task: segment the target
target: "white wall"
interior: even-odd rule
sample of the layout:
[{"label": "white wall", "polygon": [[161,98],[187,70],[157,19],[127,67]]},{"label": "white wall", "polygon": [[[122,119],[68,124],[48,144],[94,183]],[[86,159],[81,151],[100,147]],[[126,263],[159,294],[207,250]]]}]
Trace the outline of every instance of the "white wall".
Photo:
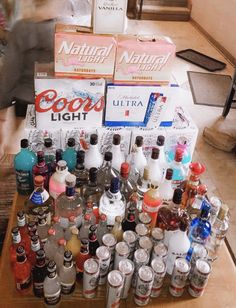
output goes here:
[{"label": "white wall", "polygon": [[236,59],[236,0],[192,0],[192,7],[191,18],[195,21],[211,36],[223,47]]}]

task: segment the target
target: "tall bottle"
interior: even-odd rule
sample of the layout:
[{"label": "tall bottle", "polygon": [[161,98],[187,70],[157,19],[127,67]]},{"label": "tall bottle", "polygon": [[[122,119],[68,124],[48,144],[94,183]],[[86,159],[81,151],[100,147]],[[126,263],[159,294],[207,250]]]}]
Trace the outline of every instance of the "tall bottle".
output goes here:
[{"label": "tall bottle", "polygon": [[77,160],[77,154],[75,148],[75,139],[73,138],[69,138],[67,142],[67,147],[65,151],[63,153],[62,158],[67,162],[67,166],[70,173],[71,172],[75,169]]},{"label": "tall bottle", "polygon": [[34,267],[36,263],[36,254],[38,250],[40,250],[41,247],[40,246],[39,236],[37,235],[33,235],[31,238],[31,248],[30,252],[28,256],[28,260],[30,263],[32,267]]},{"label": "tall bottle", "polygon": [[125,156],[123,151],[122,153],[120,142],[121,144],[121,136],[118,134],[114,134],[113,137],[112,147],[111,151],[113,156],[112,162],[112,166],[115,170],[119,172],[121,167],[121,165],[124,161],[125,163]]},{"label": "tall bottle", "polygon": [[62,239],[58,240],[58,248],[55,253],[53,258],[55,262],[57,267],[57,271],[59,272],[59,270],[63,264],[64,259],[64,255],[65,249],[66,241],[65,239]]},{"label": "tall bottle", "polygon": [[99,150],[98,143],[98,138],[97,134],[91,134],[90,139],[90,145],[88,150],[85,155],[85,168],[88,170],[93,167],[96,168],[100,168],[102,164],[103,160],[102,156]]},{"label": "tall bottle", "polygon": [[172,186],[172,182],[173,170],[170,168],[169,167],[166,171],[165,179],[160,185],[158,189],[162,200],[163,200],[163,202],[168,204],[172,200],[174,192],[174,190]]},{"label": "tall bottle", "polygon": [[61,298],[61,286],[60,279],[57,274],[57,267],[55,261],[51,261],[48,263],[47,270],[48,273],[44,281],[44,286],[43,284],[44,292],[44,298],[45,306],[48,307],[59,307],[59,305]]},{"label": "tall bottle", "polygon": [[117,242],[119,242],[123,240],[123,233],[122,224],[122,220],[121,216],[116,216],[115,218],[115,222],[111,232],[114,236],[116,238]]},{"label": "tall bottle", "polygon": [[103,215],[100,215],[100,217],[97,229],[97,238],[100,245],[103,245],[102,240],[103,235],[104,235],[109,232],[107,226],[107,218],[105,214],[101,214]]},{"label": "tall bottle", "polygon": [[45,157],[46,164],[52,165],[50,164],[53,163],[55,159],[55,150],[53,146],[53,143],[51,138],[45,138],[44,141],[44,146],[43,150]]},{"label": "tall bottle", "polygon": [[183,154],[184,154],[182,149],[177,147],[174,159],[170,165],[170,167],[173,171],[172,182],[172,186],[174,189],[180,187],[186,178],[186,171],[183,164],[182,165]]},{"label": "tall bottle", "polygon": [[110,183],[112,178],[117,176],[116,175],[115,172],[112,167],[112,159],[113,157],[111,152],[105,152],[104,159],[103,163],[101,167],[98,171],[97,180],[98,178],[98,183],[102,188],[104,190],[108,190],[110,187]]},{"label": "tall bottle", "polygon": [[154,181],[158,183],[158,187],[162,181],[163,177],[163,169],[160,163],[159,158],[159,152],[160,152],[158,148],[153,148],[152,150],[151,157],[148,163],[149,175],[149,177],[152,183]]},{"label": "tall bottle", "polygon": [[168,166],[168,165],[165,152],[164,148],[165,144],[165,137],[163,135],[159,135],[157,138],[157,147],[159,150],[159,164],[162,168],[163,176],[165,175],[166,170]]},{"label": "tall bottle", "polygon": [[18,193],[22,195],[29,195],[33,190],[33,180],[32,169],[34,165],[35,165],[37,161],[37,157],[36,156],[33,152],[29,150],[28,145],[29,147],[28,140],[26,139],[22,139],[21,142],[21,150],[15,157],[14,161],[14,165],[16,176],[16,185]]},{"label": "tall bottle", "polygon": [[36,253],[36,263],[34,267],[32,269],[33,289],[33,292],[36,297],[43,297],[43,287],[44,281],[47,275],[47,268],[46,264],[45,253],[43,249],[39,249]]},{"label": "tall bottle", "polygon": [[45,255],[48,261],[49,260],[53,260],[54,255],[56,250],[58,249],[57,241],[55,236],[56,232],[54,228],[52,227],[51,226],[48,230],[48,235],[47,240],[44,246]]},{"label": "tall bottle", "polygon": [[33,170],[33,176],[34,178],[39,175],[43,176],[44,180],[44,186],[47,191],[48,191],[49,187],[49,179],[50,173],[49,175],[49,170],[48,166],[45,161],[44,152],[42,151],[38,151],[37,154],[37,164],[33,166],[32,172]]},{"label": "tall bottle", "polygon": [[76,278],[78,281],[82,279],[83,277],[84,266],[84,262],[91,257],[89,253],[89,243],[88,239],[81,239],[81,244],[80,251],[76,258]]},{"label": "tall bottle", "polygon": [[16,262],[14,268],[14,272],[16,288],[17,291],[23,294],[27,293],[29,291],[31,284],[31,266],[26,256],[24,247],[22,246],[18,246],[16,250],[16,256],[17,254]]},{"label": "tall bottle", "polygon": [[145,212],[149,214],[152,220],[150,225],[152,229],[153,228],[156,226],[157,214],[158,211],[162,201],[161,200],[158,189],[158,184],[154,181],[155,182],[151,182],[151,186],[150,188],[144,195],[142,207],[143,212]]},{"label": "tall bottle", "polygon": [[126,202],[125,197],[121,194],[120,189],[120,181],[118,177],[111,179],[111,184],[109,190],[104,192],[100,199],[99,206],[99,210],[100,214],[105,214],[107,217],[107,221],[108,225],[114,225],[116,216],[121,216],[122,220],[124,218],[125,214]]},{"label": "tall bottle", "polygon": [[76,276],[76,271],[75,267],[73,263],[72,255],[71,251],[67,250],[66,250],[64,254],[64,260],[63,265],[59,270],[59,275],[61,283],[61,290],[62,294],[68,295],[72,293],[73,292],[75,288]]},{"label": "tall bottle", "polygon": [[57,162],[56,172],[51,175],[49,182],[49,192],[55,201],[61,193],[65,192],[66,186],[65,179],[69,172],[68,170],[66,161],[61,160]]},{"label": "tall bottle", "polygon": [[82,221],[82,217],[83,201],[79,194],[75,192],[76,179],[75,175],[69,173],[66,177],[66,189],[65,193],[60,194],[56,201],[56,204],[55,209],[56,215],[60,217],[60,224],[65,230],[69,225],[69,217],[71,216],[75,216],[76,222],[76,226],[80,228]]},{"label": "tall bottle", "polygon": [[130,161],[132,177],[133,177],[135,181],[136,181],[139,176],[143,174],[144,167],[147,165],[147,161],[145,155],[144,156],[142,145],[143,147],[143,137],[141,136],[137,136],[135,141],[135,145],[132,147]]},{"label": "tall bottle", "polygon": [[140,176],[137,181],[137,207],[139,212],[143,211],[142,210],[142,205],[144,196],[144,192],[145,193],[149,190],[150,186],[149,170],[147,166],[144,169],[143,175],[142,177]]},{"label": "tall bottle", "polygon": [[85,186],[86,184],[87,186],[89,174],[85,167],[84,163],[85,155],[85,151],[81,150],[80,149],[77,153],[77,163],[73,173],[76,177],[76,190],[82,197],[83,195],[83,190]]},{"label": "tall bottle", "polygon": [[129,177],[130,171],[130,167],[129,163],[125,162],[124,161],[121,165],[120,172],[120,182],[121,186],[120,187],[121,195],[122,193],[125,197],[127,203],[128,202],[133,194],[137,191],[137,188],[135,182]]}]

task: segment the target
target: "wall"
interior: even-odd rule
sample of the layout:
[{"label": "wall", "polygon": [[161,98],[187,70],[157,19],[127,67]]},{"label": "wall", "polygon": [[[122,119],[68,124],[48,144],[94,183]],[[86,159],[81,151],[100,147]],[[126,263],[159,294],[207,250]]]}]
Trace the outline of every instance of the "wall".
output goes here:
[{"label": "wall", "polygon": [[225,49],[236,59],[236,36],[235,32],[236,26],[236,0],[192,0],[192,10],[191,15],[192,19],[198,23],[207,33]]}]

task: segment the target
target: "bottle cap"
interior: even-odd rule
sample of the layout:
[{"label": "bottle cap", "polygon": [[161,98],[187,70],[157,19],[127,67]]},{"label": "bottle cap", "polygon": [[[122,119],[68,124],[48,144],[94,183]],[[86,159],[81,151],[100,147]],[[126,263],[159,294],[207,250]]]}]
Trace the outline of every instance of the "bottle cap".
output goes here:
[{"label": "bottle cap", "polygon": [[44,146],[48,148],[52,146],[52,139],[50,138],[46,138],[44,141]]},{"label": "bottle cap", "polygon": [[18,227],[13,227],[11,231],[12,235],[18,235],[19,231]]},{"label": "bottle cap", "polygon": [[45,251],[42,249],[40,249],[36,251],[36,259],[43,259],[47,256],[45,256]]},{"label": "bottle cap", "polygon": [[64,260],[67,261],[72,261],[72,252],[70,250],[66,250],[64,253]]},{"label": "bottle cap", "polygon": [[25,248],[24,247],[20,245],[20,246],[17,247],[16,251],[17,255],[21,255],[25,254]]},{"label": "bottle cap", "polygon": [[91,209],[93,208],[93,203],[91,201],[87,201],[86,204],[86,208]]},{"label": "bottle cap", "polygon": [[57,163],[57,171],[62,171],[66,169],[67,167],[67,162],[64,160],[59,160]]},{"label": "bottle cap", "polygon": [[118,193],[120,189],[120,181],[118,177],[114,177],[116,178],[112,178],[110,188],[111,193]]},{"label": "bottle cap", "polygon": [[42,151],[38,151],[37,153],[37,157],[38,163],[40,163],[44,161],[45,159],[44,152]]},{"label": "bottle cap", "polygon": [[68,138],[67,145],[69,147],[74,147],[75,145],[75,139],[73,138]]},{"label": "bottle cap", "polygon": [[158,181],[154,180],[152,180],[151,183],[151,187],[152,189],[156,189],[160,186],[159,185]]},{"label": "bottle cap", "polygon": [[39,236],[38,235],[35,235],[31,236],[31,242],[35,244],[36,243],[39,241]]},{"label": "bottle cap", "polygon": [[89,243],[88,239],[84,238],[81,239],[81,244],[84,246],[88,246],[89,244]]},{"label": "bottle cap", "polygon": [[89,214],[85,214],[84,216],[84,220],[89,221],[91,219],[91,215]]},{"label": "bottle cap", "polygon": [[85,151],[81,150],[77,151],[77,163],[82,164],[84,163],[85,155]]},{"label": "bottle cap", "polygon": [[91,134],[90,139],[90,144],[92,145],[96,145],[98,142],[98,135],[96,134]]},{"label": "bottle cap", "polygon": [[69,222],[75,222],[76,217],[73,215],[72,214],[69,218]]},{"label": "bottle cap", "polygon": [[159,157],[159,152],[160,152],[158,148],[153,148],[152,151],[151,158],[154,159],[158,159]]},{"label": "bottle cap", "polygon": [[100,220],[103,221],[107,221],[107,216],[105,214],[101,214],[100,216]]},{"label": "bottle cap", "polygon": [[66,240],[63,238],[62,238],[58,240],[58,245],[61,246],[65,246],[66,244]]},{"label": "bottle cap", "polygon": [[107,151],[106,153],[105,151],[104,160],[107,161],[112,161],[112,157],[113,159],[112,155],[113,157],[112,153]]},{"label": "bottle cap", "polygon": [[116,216],[115,218],[115,222],[120,223],[122,222],[122,217],[120,216]]},{"label": "bottle cap", "polygon": [[114,134],[113,137],[113,144],[116,145],[120,145],[121,140],[121,136],[118,134]]},{"label": "bottle cap", "polygon": [[141,136],[137,136],[135,142],[136,146],[138,147],[142,147],[143,143],[143,137]]},{"label": "bottle cap", "polygon": [[38,212],[37,217],[38,215],[38,219],[42,219],[46,217],[45,213],[43,209],[40,209]]},{"label": "bottle cap", "polygon": [[200,184],[197,189],[197,193],[201,195],[203,195],[207,193],[207,186],[204,184]]},{"label": "bottle cap", "polygon": [[184,150],[182,148],[178,147],[177,148],[175,154],[175,158],[173,159],[177,162],[181,162],[183,158],[184,152]]},{"label": "bottle cap", "polygon": [[173,175],[173,169],[169,168],[168,168],[166,172],[166,177],[164,177],[168,180],[171,180]]},{"label": "bottle cap", "polygon": [[196,175],[200,175],[204,172],[205,172],[206,169],[204,165],[199,162],[194,162],[190,164],[189,167],[190,171],[194,174]]},{"label": "bottle cap", "polygon": [[92,182],[96,182],[97,178],[97,175],[98,169],[94,167],[92,167],[91,169],[90,167],[89,174],[89,180]]},{"label": "bottle cap", "polygon": [[127,178],[129,174],[130,170],[130,166],[128,162],[123,162],[121,165],[120,171],[120,175],[125,178]]},{"label": "bottle cap", "polygon": [[76,183],[76,176],[72,174],[69,173],[66,177],[65,180],[67,186],[70,187],[74,187]]},{"label": "bottle cap", "polygon": [[62,160],[62,158],[63,150],[61,149],[57,149],[56,152],[56,161]]},{"label": "bottle cap", "polygon": [[56,223],[60,222],[60,217],[58,216],[54,216],[53,218],[53,222]]},{"label": "bottle cap", "polygon": [[56,271],[56,265],[55,261],[51,260],[50,260],[47,267],[48,272],[50,272],[51,273]]},{"label": "bottle cap", "polygon": [[39,175],[38,175],[34,177],[34,185],[37,186],[43,186],[44,184],[44,180],[43,176]]},{"label": "bottle cap", "polygon": [[56,233],[55,229],[52,227],[51,226],[48,230],[48,235],[55,235]]},{"label": "bottle cap", "polygon": [[188,226],[188,225],[187,221],[185,221],[181,220],[179,225],[179,229],[184,232],[187,230]]},{"label": "bottle cap", "polygon": [[20,219],[24,219],[25,218],[25,214],[24,211],[20,210],[22,211],[18,211],[17,214],[17,218]]},{"label": "bottle cap", "polygon": [[159,135],[157,138],[157,145],[159,146],[163,146],[165,142],[165,137],[163,135]]},{"label": "bottle cap", "polygon": [[22,149],[23,148],[27,148],[29,145],[28,139],[22,139],[20,143]]},{"label": "bottle cap", "polygon": [[92,233],[96,232],[97,228],[97,226],[95,225],[91,225],[89,229],[90,232]]},{"label": "bottle cap", "polygon": [[177,204],[181,204],[183,191],[181,190],[183,189],[178,188],[174,190],[173,201],[173,203]]}]

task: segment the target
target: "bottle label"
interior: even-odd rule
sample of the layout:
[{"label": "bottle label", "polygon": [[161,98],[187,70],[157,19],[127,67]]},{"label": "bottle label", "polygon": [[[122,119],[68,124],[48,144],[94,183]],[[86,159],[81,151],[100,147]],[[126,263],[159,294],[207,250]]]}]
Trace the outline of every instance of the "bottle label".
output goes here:
[{"label": "bottle label", "polygon": [[75,283],[71,284],[62,283],[61,281],[61,290],[63,294],[70,294],[74,291],[75,287]]},{"label": "bottle label", "polygon": [[44,203],[48,200],[49,196],[48,192],[45,190],[43,191],[35,191],[31,194],[30,199],[34,204],[39,205],[43,204]]},{"label": "bottle label", "polygon": [[16,175],[17,191],[23,194],[26,193],[30,193],[32,190],[32,184],[30,171],[19,170],[15,170]]},{"label": "bottle label", "polygon": [[56,305],[58,302],[59,304],[59,302],[61,298],[61,290],[57,290],[59,291],[53,294],[50,294],[44,293],[44,300],[47,305]]},{"label": "bottle label", "polygon": [[33,285],[34,292],[36,296],[42,296],[43,294],[43,282],[40,283],[34,282]]},{"label": "bottle label", "polygon": [[158,212],[158,206],[152,207],[154,206],[150,206],[144,202],[143,201],[143,206],[142,206],[144,211],[146,211],[148,213],[154,213]]},{"label": "bottle label", "polygon": [[120,200],[122,196],[120,192],[120,191],[116,193],[113,193],[109,190],[106,192],[109,199],[114,200]]},{"label": "bottle label", "polygon": [[185,258],[187,254],[188,253],[177,253],[173,252],[168,255],[166,266],[167,264],[167,271],[170,275],[172,273],[174,266],[176,258],[179,257]]},{"label": "bottle label", "polygon": [[19,282],[16,283],[16,289],[19,290],[24,290],[30,287],[31,283],[31,276],[28,276],[26,280]]}]

